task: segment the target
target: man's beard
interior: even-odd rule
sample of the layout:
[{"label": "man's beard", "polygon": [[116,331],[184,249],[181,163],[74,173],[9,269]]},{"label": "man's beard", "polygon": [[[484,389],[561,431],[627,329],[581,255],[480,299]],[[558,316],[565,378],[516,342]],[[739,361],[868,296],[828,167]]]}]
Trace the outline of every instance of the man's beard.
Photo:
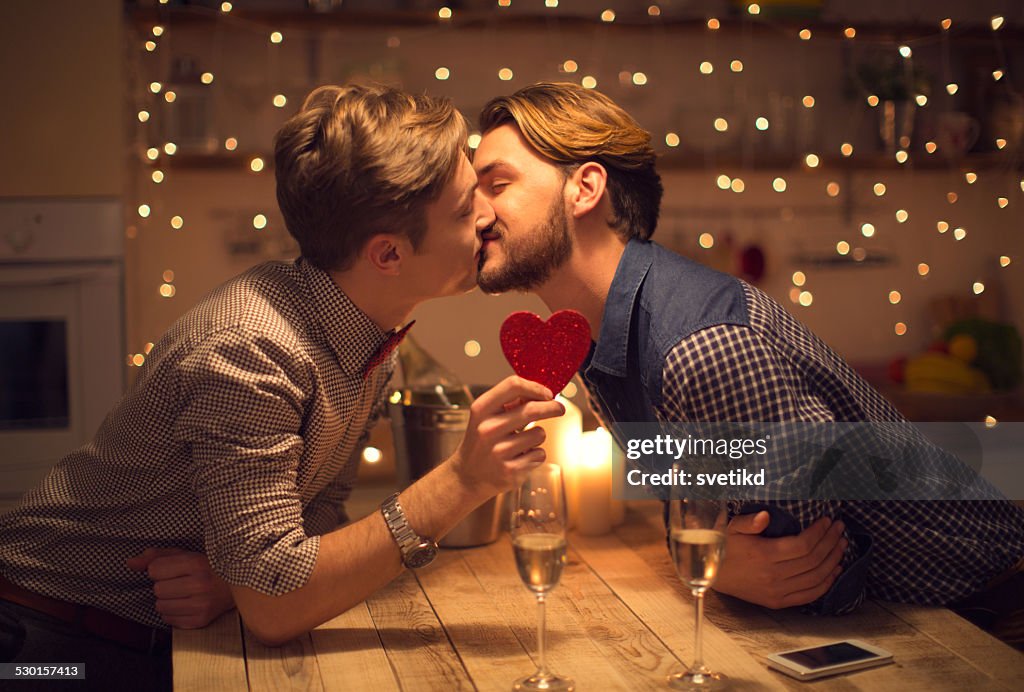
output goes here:
[{"label": "man's beard", "polygon": [[565,213],[564,199],[560,195],[552,205],[546,220],[535,226],[522,236],[513,238],[501,229],[500,222],[495,225],[501,233],[500,241],[505,257],[503,266],[485,271],[486,254],[481,252],[477,281],[480,288],[486,293],[503,293],[509,291],[529,291],[545,283],[554,271],[564,264],[571,255],[573,246],[572,239]]}]

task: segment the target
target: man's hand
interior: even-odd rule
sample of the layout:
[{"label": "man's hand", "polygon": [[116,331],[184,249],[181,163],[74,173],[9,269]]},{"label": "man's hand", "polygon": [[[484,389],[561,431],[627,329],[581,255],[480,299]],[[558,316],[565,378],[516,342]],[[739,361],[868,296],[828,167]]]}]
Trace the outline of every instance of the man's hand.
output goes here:
[{"label": "man's hand", "polygon": [[156,597],[156,609],[165,623],[174,627],[192,629],[204,627],[221,614],[234,606],[230,587],[212,570],[206,555],[173,548],[149,548],[140,554],[128,559],[125,564],[134,571],[145,571],[153,581],[153,590]]},{"label": "man's hand", "polygon": [[775,609],[807,604],[819,598],[829,590],[841,571],[840,563],[848,542],[843,536],[844,524],[823,517],[796,536],[769,538],[758,535],[768,527],[769,514],[763,511],[756,514],[735,516],[727,529],[725,557],[713,589],[759,605]]},{"label": "man's hand", "polygon": [[514,488],[523,481],[527,473],[545,460],[545,452],[537,447],[545,440],[545,432],[540,426],[524,430],[530,422],[564,415],[565,409],[543,385],[512,375],[479,397],[472,403],[470,419],[464,439],[451,460],[456,473],[467,485],[487,488],[492,495]]}]

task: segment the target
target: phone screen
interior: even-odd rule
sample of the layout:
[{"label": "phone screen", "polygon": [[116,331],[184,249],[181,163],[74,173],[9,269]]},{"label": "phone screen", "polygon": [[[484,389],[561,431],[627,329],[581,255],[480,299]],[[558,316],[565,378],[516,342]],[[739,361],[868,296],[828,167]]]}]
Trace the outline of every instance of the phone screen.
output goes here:
[{"label": "phone screen", "polygon": [[853,645],[847,642],[838,643],[782,654],[781,657],[811,669],[816,669],[864,660],[877,657],[876,654]]}]

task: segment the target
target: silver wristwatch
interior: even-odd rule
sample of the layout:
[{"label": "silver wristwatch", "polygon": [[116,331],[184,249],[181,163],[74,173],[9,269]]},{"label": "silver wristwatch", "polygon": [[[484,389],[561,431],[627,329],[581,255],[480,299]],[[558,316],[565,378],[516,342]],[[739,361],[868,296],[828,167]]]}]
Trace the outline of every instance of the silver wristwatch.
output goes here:
[{"label": "silver wristwatch", "polygon": [[420,536],[410,527],[405,514],[398,500],[399,493],[395,493],[381,504],[380,509],[384,519],[400,550],[404,565],[411,569],[421,568],[431,563],[436,557],[438,550],[438,544],[432,539]]}]

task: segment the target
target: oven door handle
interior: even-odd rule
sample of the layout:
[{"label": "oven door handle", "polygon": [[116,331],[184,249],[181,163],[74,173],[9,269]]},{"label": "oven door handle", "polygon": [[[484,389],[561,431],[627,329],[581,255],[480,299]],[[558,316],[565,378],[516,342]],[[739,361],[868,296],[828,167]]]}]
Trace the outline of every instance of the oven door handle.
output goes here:
[{"label": "oven door handle", "polygon": [[58,286],[100,280],[120,281],[120,271],[114,266],[51,268],[0,268],[0,288],[18,288]]}]

